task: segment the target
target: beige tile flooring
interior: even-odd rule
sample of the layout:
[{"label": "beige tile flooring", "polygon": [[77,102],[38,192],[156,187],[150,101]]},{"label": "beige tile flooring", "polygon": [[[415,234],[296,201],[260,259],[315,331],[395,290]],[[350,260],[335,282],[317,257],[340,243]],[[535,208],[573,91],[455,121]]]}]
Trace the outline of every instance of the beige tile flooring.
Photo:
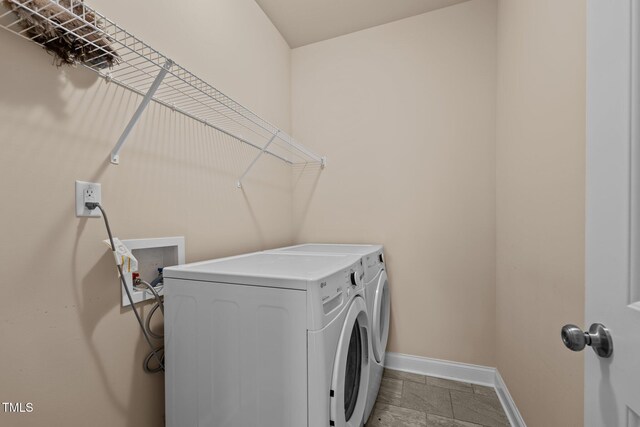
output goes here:
[{"label": "beige tile flooring", "polygon": [[502,427],[509,426],[507,418],[493,388],[397,371],[385,370],[376,405],[366,425],[368,427]]}]

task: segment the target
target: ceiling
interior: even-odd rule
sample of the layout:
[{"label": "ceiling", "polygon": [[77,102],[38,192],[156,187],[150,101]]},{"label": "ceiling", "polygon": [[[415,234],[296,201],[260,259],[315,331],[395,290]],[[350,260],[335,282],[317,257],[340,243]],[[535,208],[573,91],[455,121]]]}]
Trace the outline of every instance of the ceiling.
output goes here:
[{"label": "ceiling", "polygon": [[256,0],[286,40],[291,48],[298,47],[401,19],[460,3],[468,0]]}]

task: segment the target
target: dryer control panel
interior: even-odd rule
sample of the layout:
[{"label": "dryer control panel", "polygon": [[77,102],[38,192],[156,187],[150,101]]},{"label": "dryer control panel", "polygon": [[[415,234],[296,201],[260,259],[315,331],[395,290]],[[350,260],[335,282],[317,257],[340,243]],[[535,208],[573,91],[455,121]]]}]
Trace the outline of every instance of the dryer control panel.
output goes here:
[{"label": "dryer control panel", "polygon": [[357,295],[363,295],[365,277],[363,261],[360,260],[351,266],[308,286],[307,292],[308,304],[307,302],[309,316],[308,323],[310,330],[316,330],[321,329],[333,320],[350,301]]},{"label": "dryer control panel", "polygon": [[367,255],[363,258],[364,262],[365,276],[365,283],[368,283],[376,277],[380,270],[385,268],[384,258],[384,254],[381,248],[381,250],[375,252]]}]

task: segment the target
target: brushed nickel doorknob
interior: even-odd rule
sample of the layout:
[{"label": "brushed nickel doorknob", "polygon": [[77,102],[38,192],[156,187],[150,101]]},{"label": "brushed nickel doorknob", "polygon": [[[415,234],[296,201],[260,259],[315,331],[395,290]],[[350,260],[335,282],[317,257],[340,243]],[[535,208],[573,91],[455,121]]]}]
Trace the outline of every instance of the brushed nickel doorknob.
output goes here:
[{"label": "brushed nickel doorknob", "polygon": [[613,351],[612,338],[609,332],[605,326],[599,323],[595,323],[590,326],[589,332],[582,331],[578,326],[570,324],[563,326],[561,332],[561,337],[564,344],[567,348],[573,351],[582,351],[587,345],[591,346],[594,351],[599,357],[606,358],[610,357]]}]

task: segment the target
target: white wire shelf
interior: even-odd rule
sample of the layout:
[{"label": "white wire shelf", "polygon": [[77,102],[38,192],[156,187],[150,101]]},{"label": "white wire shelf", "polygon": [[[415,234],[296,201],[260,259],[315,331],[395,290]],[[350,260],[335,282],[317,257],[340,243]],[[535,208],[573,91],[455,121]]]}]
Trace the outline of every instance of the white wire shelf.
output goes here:
[{"label": "white wire shelf", "polygon": [[[149,102],[153,101],[202,123],[260,150],[253,162],[238,181],[239,188],[242,180],[262,154],[271,155],[289,164],[301,164],[316,163],[324,167],[326,160],[298,143],[289,135],[167,57],[79,0],[13,0],[14,10],[0,10],[0,27],[47,48],[59,38],[70,39],[90,53],[90,59],[80,63],[97,73],[108,82],[114,83],[143,96],[143,100],[111,153],[111,163],[119,163],[121,149]],[[44,39],[34,34],[34,20],[56,31],[57,37]]]}]

